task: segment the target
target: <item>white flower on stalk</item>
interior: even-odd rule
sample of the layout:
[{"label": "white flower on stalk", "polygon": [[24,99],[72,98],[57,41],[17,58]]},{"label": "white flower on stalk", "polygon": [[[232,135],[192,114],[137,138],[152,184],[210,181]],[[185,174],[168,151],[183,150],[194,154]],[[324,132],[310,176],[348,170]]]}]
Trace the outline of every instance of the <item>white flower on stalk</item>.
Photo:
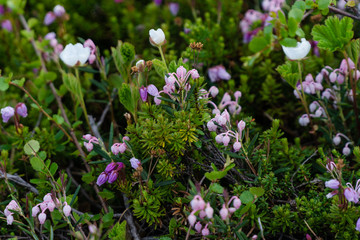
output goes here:
[{"label": "white flower on stalk", "polygon": [[155,46],[162,46],[165,41],[165,35],[162,29],[160,28],[156,29],[158,30],[151,29],[149,32],[150,38],[150,43]]},{"label": "white flower on stalk", "polygon": [[85,47],[80,43],[76,43],[75,45],[71,44],[66,45],[65,49],[60,53],[60,59],[67,65],[73,67],[76,65],[83,65],[89,59],[90,53],[90,49],[89,47]]},{"label": "white flower on stalk", "polygon": [[309,52],[311,48],[311,44],[304,38],[303,39],[302,37],[301,42],[297,42],[297,46],[295,47],[288,47],[282,46],[282,48],[286,56],[291,60],[299,60],[305,58]]}]

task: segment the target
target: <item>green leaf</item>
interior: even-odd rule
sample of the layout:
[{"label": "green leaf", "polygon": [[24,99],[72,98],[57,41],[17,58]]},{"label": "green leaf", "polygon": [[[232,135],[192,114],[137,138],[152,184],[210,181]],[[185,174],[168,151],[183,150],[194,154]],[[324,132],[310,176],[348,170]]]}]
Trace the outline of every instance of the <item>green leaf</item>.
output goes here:
[{"label": "green leaf", "polygon": [[289,19],[292,18],[294,18],[298,24],[299,23],[300,23],[304,14],[304,10],[298,9],[300,8],[295,8],[293,7],[290,11],[288,15]]},{"label": "green leaf", "polygon": [[282,11],[278,11],[278,17],[281,23],[285,25],[287,24],[285,15],[284,14]]},{"label": "green leaf", "polygon": [[262,37],[254,37],[249,44],[249,49],[253,52],[255,53],[260,51],[264,49],[269,43],[265,38],[261,36]]},{"label": "green leaf", "polygon": [[65,86],[76,98],[79,103],[83,100],[82,99],[81,86],[79,81],[73,74],[69,73],[68,74],[64,72],[63,71],[62,79],[63,77],[63,82]]},{"label": "green leaf", "polygon": [[276,70],[280,73],[281,77],[285,79],[288,84],[295,88],[298,80],[299,80],[299,75],[297,63],[293,61],[287,61],[285,64],[278,66]]},{"label": "green leaf", "polygon": [[104,192],[99,192],[99,195],[105,199],[110,199],[114,198],[114,193],[109,191],[102,191]]},{"label": "green leaf", "polygon": [[153,59],[152,61],[153,65],[152,65],[155,69],[155,70],[159,76],[163,79],[164,77],[167,73],[167,69],[165,63],[162,61],[157,59]]},{"label": "green leaf", "polygon": [[58,164],[54,162],[53,162],[50,167],[50,173],[54,176],[58,168]]},{"label": "green leaf", "polygon": [[214,192],[215,193],[222,194],[224,190],[224,189],[220,184],[216,183],[215,183],[211,185],[210,186],[210,191]]},{"label": "green leaf", "polygon": [[3,77],[0,77],[0,91],[5,91],[9,88],[9,84],[7,79]]},{"label": "green leaf", "polygon": [[122,224],[119,224],[119,222],[116,223],[109,233],[108,237],[112,240],[121,240],[126,239],[126,227],[127,223],[125,220],[120,223]]},{"label": "green leaf", "polygon": [[60,125],[64,123],[64,118],[62,116],[58,115],[53,115],[53,117],[56,123]]},{"label": "green leaf", "polygon": [[318,8],[319,10],[323,10],[329,7],[329,6],[331,2],[331,0],[319,0],[318,4]]},{"label": "green leaf", "polygon": [[292,7],[292,8],[296,8],[302,10],[304,12],[306,9],[306,5],[304,1],[296,1]]},{"label": "green leaf", "polygon": [[345,17],[340,20],[338,17],[328,17],[325,21],[325,25],[317,25],[313,27],[312,34],[314,40],[318,42],[318,47],[324,49],[328,50],[332,52],[338,50],[342,51],[352,38],[354,34],[352,30],[353,26],[353,21],[351,18]]},{"label": "green leaf", "polygon": [[355,39],[357,40],[352,40],[347,46],[346,44],[345,50],[348,56],[355,64],[356,67],[358,63],[359,54],[360,50],[360,39]]},{"label": "green leaf", "polygon": [[245,191],[240,195],[240,199],[242,203],[246,204],[251,203],[254,199],[254,198],[253,194],[249,191]]},{"label": "green leaf", "polygon": [[30,158],[30,163],[33,168],[35,171],[39,171],[43,170],[45,166],[42,160],[37,157],[34,157]]},{"label": "green leaf", "polygon": [[94,175],[93,177],[93,172],[89,172],[87,173],[82,175],[82,181],[88,184],[89,184],[93,181],[94,181],[96,177]]},{"label": "green leaf", "polygon": [[296,33],[298,26],[298,22],[293,18],[289,18],[288,22],[288,26],[289,36],[294,37]]},{"label": "green leaf", "polygon": [[263,188],[259,187],[253,187],[249,189],[252,194],[258,197],[262,196],[265,192],[265,190]]},{"label": "green leaf", "polygon": [[39,142],[35,140],[31,140],[24,145],[24,150],[25,154],[30,155],[34,155],[39,151],[40,147]]},{"label": "green leaf", "polygon": [[286,47],[296,47],[297,45],[297,40],[290,38],[286,38],[282,40],[281,39],[280,44]]},{"label": "green leaf", "polygon": [[135,104],[134,100],[132,96],[132,91],[129,84],[123,83],[121,86],[121,87],[118,92],[119,92],[119,98],[121,103],[126,109],[132,113],[136,112],[135,111]]},{"label": "green leaf", "polygon": [[121,75],[122,79],[126,81],[129,77],[130,72],[131,64],[135,56],[135,53],[134,46],[129,43],[122,43],[120,40],[116,48],[111,48],[112,53],[112,57],[113,57],[115,65],[117,69]]},{"label": "green leaf", "polygon": [[23,86],[25,82],[25,78],[21,78],[20,80],[13,80],[12,83],[13,83],[20,86],[21,88]]}]

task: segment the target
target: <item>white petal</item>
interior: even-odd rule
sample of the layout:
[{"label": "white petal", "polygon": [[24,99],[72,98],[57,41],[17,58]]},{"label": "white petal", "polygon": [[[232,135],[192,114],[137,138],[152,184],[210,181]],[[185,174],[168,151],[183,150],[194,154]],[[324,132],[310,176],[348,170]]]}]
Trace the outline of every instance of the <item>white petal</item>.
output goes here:
[{"label": "white petal", "polygon": [[79,43],[75,44],[75,45],[77,52],[77,57],[79,62],[80,60],[81,65],[85,64],[85,63],[88,59],[90,55],[90,49],[91,48],[87,47],[84,48],[82,44]]},{"label": "white petal", "polygon": [[293,60],[297,60],[302,59],[307,56],[311,48],[311,44],[304,38],[303,39],[302,37],[301,42],[298,42],[296,47],[288,47],[282,46],[284,52],[289,59]]},{"label": "white petal", "polygon": [[78,60],[76,52],[76,50],[73,44],[67,44],[65,48],[60,54],[60,58],[66,65],[71,66],[75,66]]}]

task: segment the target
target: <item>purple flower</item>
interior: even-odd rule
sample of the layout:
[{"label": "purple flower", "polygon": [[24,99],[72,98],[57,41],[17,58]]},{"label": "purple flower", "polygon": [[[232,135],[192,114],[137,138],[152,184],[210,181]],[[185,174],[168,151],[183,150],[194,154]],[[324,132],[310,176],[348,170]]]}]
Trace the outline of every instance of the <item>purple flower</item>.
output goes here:
[{"label": "purple flower", "polygon": [[90,52],[94,54],[96,50],[96,47],[94,43],[91,39],[87,39],[84,43],[83,46],[85,47],[83,48],[88,47],[90,48]]},{"label": "purple flower", "polygon": [[66,12],[64,7],[60,5],[56,5],[53,10],[53,11],[55,15],[55,16],[60,17],[64,15],[65,13]]},{"label": "purple flower", "polygon": [[208,224],[206,224],[206,226],[202,229],[201,234],[202,232],[202,236],[206,236],[210,234],[208,227],[207,229]]},{"label": "purple flower", "polygon": [[[122,144],[118,143],[115,143],[111,148],[112,153],[115,155],[119,154],[120,150],[120,145]],[[108,167],[110,165],[109,163]]]},{"label": "purple flower", "polygon": [[1,111],[3,122],[7,123],[10,118],[14,116],[15,111],[14,108],[13,108],[9,106],[6,107],[1,109]]},{"label": "purple flower", "polygon": [[162,2],[162,0],[153,0],[153,1],[156,5],[160,6]]},{"label": "purple flower", "polygon": [[222,220],[226,220],[229,214],[229,212],[224,203],[223,206],[219,213],[220,213],[221,218]]},{"label": "purple flower", "polygon": [[356,228],[355,229],[360,232],[360,217],[357,221],[356,226]]},{"label": "purple flower", "polygon": [[56,33],[52,32],[50,32],[46,34],[44,38],[44,39],[49,40],[55,39],[56,37]]},{"label": "purple flower", "polygon": [[1,25],[3,29],[5,29],[9,32],[13,31],[12,30],[12,25],[10,21],[11,20],[5,20],[3,21],[2,21]]},{"label": "purple flower", "polygon": [[218,65],[213,67],[208,70],[208,74],[211,82],[217,82],[223,80],[228,80],[232,77],[231,76],[222,65]]},{"label": "purple flower", "polygon": [[89,143],[85,142],[84,141],[84,145],[88,152],[91,152],[93,149],[93,145],[90,141]]},{"label": "purple flower", "polygon": [[106,174],[108,173],[102,172],[99,176],[97,180],[96,184],[99,186],[103,185],[108,179],[110,177]]},{"label": "purple flower", "polygon": [[0,15],[3,15],[5,13],[5,9],[3,5],[0,5]]},{"label": "purple flower", "polygon": [[14,217],[12,215],[8,215],[7,218],[7,225],[12,225],[13,221],[14,221]]},{"label": "purple flower", "polygon": [[202,226],[199,220],[195,225],[195,229],[199,234],[201,232]]},{"label": "purple flower", "polygon": [[147,91],[151,96],[155,96],[154,97],[159,95],[159,92],[155,85],[151,84],[147,86]]},{"label": "purple flower", "polygon": [[147,94],[148,94],[147,90],[143,85],[139,90],[140,96],[143,102],[146,102],[147,100]]},{"label": "purple flower", "polygon": [[106,173],[110,173],[111,172],[118,166],[117,163],[113,162],[109,163],[111,164],[108,164],[105,170]]},{"label": "purple flower", "polygon": [[18,114],[22,117],[24,117],[24,118],[28,116],[27,109],[26,105],[23,103],[18,103],[15,108],[16,113]]},{"label": "purple flower", "polygon": [[141,164],[139,160],[134,157],[130,159],[130,162],[133,169],[134,167],[135,171]]},{"label": "purple flower", "polygon": [[333,189],[335,189],[335,190],[339,188],[340,184],[338,180],[334,179],[330,180],[325,182],[325,187]]},{"label": "purple flower", "polygon": [[119,174],[118,171],[112,171],[109,176],[108,180],[108,184],[109,182],[110,184],[116,181],[118,177]]},{"label": "purple flower", "polygon": [[52,12],[48,12],[45,16],[44,21],[43,23],[48,26],[48,25],[52,24],[55,20],[56,19],[56,15]]},{"label": "purple flower", "polygon": [[176,16],[178,14],[179,10],[180,7],[178,3],[172,2],[170,3],[169,4],[169,9],[173,16]]}]

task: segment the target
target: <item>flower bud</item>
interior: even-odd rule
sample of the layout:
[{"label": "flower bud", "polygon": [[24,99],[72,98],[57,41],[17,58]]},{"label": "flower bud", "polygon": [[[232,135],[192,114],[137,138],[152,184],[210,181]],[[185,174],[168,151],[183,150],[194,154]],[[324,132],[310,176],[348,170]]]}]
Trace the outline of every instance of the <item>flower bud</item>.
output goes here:
[{"label": "flower bud", "polygon": [[60,5],[56,5],[53,10],[54,14],[58,17],[60,17],[64,15],[65,13],[65,9],[64,7]]},{"label": "flower bud", "polygon": [[48,202],[47,205],[48,208],[50,212],[53,212],[55,208],[55,204],[52,200]]},{"label": "flower bud", "polygon": [[202,232],[202,236],[206,236],[210,234],[208,227],[207,229],[207,224],[203,230],[202,228],[201,234]]},{"label": "flower bud", "polygon": [[116,181],[118,177],[118,175],[119,175],[117,171],[112,171],[109,176],[108,180],[108,184],[109,182],[110,184]]},{"label": "flower bud", "polygon": [[336,81],[337,77],[337,75],[335,71],[333,71],[329,76],[330,82],[333,83]]},{"label": "flower bud", "polygon": [[235,152],[238,152],[241,148],[242,147],[240,142],[238,141],[233,144],[233,149],[234,147]]},{"label": "flower bud", "polygon": [[91,224],[87,227],[89,228],[89,232],[92,234],[95,234],[97,230],[97,228],[94,224]]},{"label": "flower bud", "polygon": [[223,135],[221,134],[217,135],[215,138],[216,142],[220,144],[223,143]]},{"label": "flower bud", "polygon": [[147,100],[147,94],[148,94],[147,90],[143,85],[139,90],[140,96],[143,102],[146,102]]},{"label": "flower bud", "polygon": [[7,19],[3,21],[2,20],[1,25],[2,29],[4,29],[8,31],[8,32],[12,32],[13,28],[12,27],[11,21]]},{"label": "flower bud", "polygon": [[214,210],[213,209],[210,205],[210,203],[207,203],[205,210],[206,216],[210,219],[214,218],[213,217]]},{"label": "flower bud", "polygon": [[360,218],[359,218],[356,223],[356,228],[354,229],[360,232]]},{"label": "flower bud", "polygon": [[192,212],[188,217],[188,219],[190,226],[194,226],[194,225],[196,221],[196,217]]},{"label": "flower bud", "polygon": [[335,136],[333,139],[334,146],[335,144],[336,146],[340,144],[341,140],[340,136]]},{"label": "flower bud", "polygon": [[102,172],[99,176],[97,180],[96,184],[99,186],[103,185],[108,179],[109,178],[107,174],[108,173]]},{"label": "flower bud", "polygon": [[301,42],[298,42],[296,47],[288,47],[282,46],[284,52],[287,57],[291,60],[299,60],[305,58],[308,54],[311,48],[311,44],[304,38],[303,39],[302,37]]},{"label": "flower bud", "polygon": [[43,21],[44,25],[46,25],[47,26],[54,22],[56,18],[56,15],[52,12],[47,12],[46,16],[45,14],[44,23]]},{"label": "flower bud", "polygon": [[233,206],[237,209],[239,209],[241,205],[241,200],[237,197],[235,197],[233,201]]},{"label": "flower bud", "polygon": [[246,125],[246,124],[242,119],[238,124],[237,126],[239,131],[240,132],[244,130]]},{"label": "flower bud", "polygon": [[44,224],[44,223],[46,220],[46,214],[42,212],[42,213],[39,214],[38,219],[40,223],[40,224]]},{"label": "flower bud", "polygon": [[12,225],[12,224],[14,220],[14,218],[12,214],[10,215],[8,215],[7,218],[7,225]]},{"label": "flower bud", "polygon": [[191,77],[194,79],[198,79],[200,76],[197,70],[196,69],[192,69],[191,72]]},{"label": "flower bud", "polygon": [[133,169],[134,167],[135,171],[141,164],[139,160],[134,157],[130,159],[130,162]]},{"label": "flower bud", "polygon": [[149,32],[150,38],[150,42],[152,45],[159,46],[163,45],[165,41],[165,35],[162,29],[158,28],[157,30],[151,29]]},{"label": "flower bud", "polygon": [[15,108],[16,113],[18,114],[22,117],[24,117],[24,118],[28,116],[27,109],[26,105],[23,103],[18,103]]},{"label": "flower bud", "polygon": [[199,195],[195,195],[193,199],[190,203],[191,206],[194,211],[201,210],[203,210],[205,207],[205,203],[201,196]]},{"label": "flower bud", "polygon": [[211,95],[213,98],[216,97],[219,92],[219,89],[217,87],[213,86],[209,89],[210,96]]},{"label": "flower bud", "polygon": [[223,206],[221,210],[220,211],[220,215],[222,220],[226,220],[228,216],[229,212],[224,203]]},{"label": "flower bud", "polygon": [[93,149],[93,144],[91,143],[84,142],[84,145],[88,152],[91,152]]},{"label": "flower bud", "polygon": [[199,234],[201,232],[202,226],[199,220],[195,225],[195,229]]},{"label": "flower bud", "polygon": [[224,146],[228,146],[228,145],[230,141],[230,137],[227,135],[226,134],[223,138],[223,142]]},{"label": "flower bud", "polygon": [[65,202],[65,206],[63,208],[64,215],[67,217],[70,216],[71,211],[71,207]]},{"label": "flower bud", "polygon": [[9,106],[6,107],[1,109],[2,118],[4,123],[7,123],[8,122],[10,118],[14,116],[15,112],[14,108],[13,108]]},{"label": "flower bud", "polygon": [[40,211],[39,207],[38,206],[34,206],[32,209],[32,217],[36,217],[36,216]]},{"label": "flower bud", "polygon": [[151,84],[147,86],[147,91],[151,96],[155,96],[154,97],[159,95],[158,89],[157,89],[155,85]]},{"label": "flower bud", "polygon": [[333,189],[338,189],[340,185],[339,181],[335,179],[330,180],[325,182],[325,187]]},{"label": "flower bud", "polygon": [[209,131],[216,131],[217,129],[217,127],[215,123],[211,120],[207,123],[207,127]]},{"label": "flower bud", "polygon": [[110,163],[110,165],[109,163],[105,169],[105,172],[108,173],[112,172],[117,166],[117,163],[113,162]]},{"label": "flower bud", "polygon": [[180,6],[179,7],[179,3],[171,2],[169,4],[169,9],[172,15],[175,16],[178,14]]},{"label": "flower bud", "polygon": [[346,156],[350,155],[351,151],[351,149],[349,147],[345,146],[342,151],[342,153]]}]

